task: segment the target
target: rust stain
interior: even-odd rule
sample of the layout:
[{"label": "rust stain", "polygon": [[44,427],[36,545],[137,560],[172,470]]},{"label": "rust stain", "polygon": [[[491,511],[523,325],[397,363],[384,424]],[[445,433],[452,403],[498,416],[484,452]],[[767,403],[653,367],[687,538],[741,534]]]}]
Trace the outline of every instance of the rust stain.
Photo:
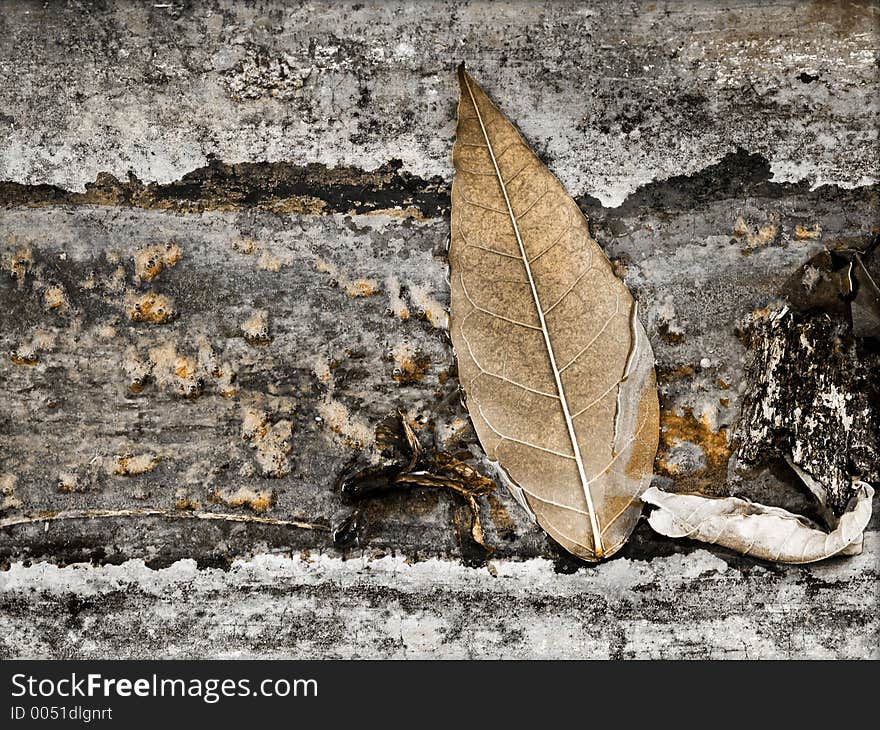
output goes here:
[{"label": "rust stain", "polygon": [[695,376],[695,370],[694,365],[686,364],[669,367],[657,367],[656,372],[658,381],[663,382],[668,382],[684,378]]},{"label": "rust stain", "polygon": [[[728,429],[723,427],[717,431],[713,431],[707,416],[695,417],[691,408],[683,408],[681,414],[661,409],[660,421],[661,425],[660,442],[655,463],[656,470],[661,474],[676,480],[677,484],[698,491],[711,491],[723,488],[726,482],[727,465],[733,450],[728,442]],[[700,448],[705,456],[706,466],[694,472],[684,473],[680,467],[670,461],[671,451],[683,442],[694,444]]]}]

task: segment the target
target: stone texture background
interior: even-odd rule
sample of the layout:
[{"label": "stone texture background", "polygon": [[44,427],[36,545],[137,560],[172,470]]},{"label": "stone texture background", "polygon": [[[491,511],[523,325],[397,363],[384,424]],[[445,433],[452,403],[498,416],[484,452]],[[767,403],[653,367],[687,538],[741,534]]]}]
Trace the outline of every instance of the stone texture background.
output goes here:
[{"label": "stone texture background", "polygon": [[[351,512],[334,483],[370,445],[374,426],[401,407],[416,422],[424,446],[482,456],[458,399],[453,355],[445,333],[447,208],[458,62],[463,61],[575,195],[598,239],[637,298],[657,357],[663,428],[655,482],[664,488],[746,496],[804,512],[810,503],[794,476],[777,465],[745,476],[737,470],[732,434],[745,385],[743,331],[752,312],[778,303],[785,280],[821,249],[865,245],[878,226],[876,127],[880,6],[875,3],[403,3],[148,3],[14,3],[0,15],[0,456],[1,518],[69,510],[161,508],[182,517],[125,517],[28,523],[0,529],[0,656],[877,657],[877,509],[861,556],[803,568],[758,564],[718,549],[659,538],[642,524],[618,559],[582,568],[552,546],[501,488],[480,503],[491,557],[469,541],[467,509],[449,494],[421,490],[374,499],[364,506],[355,544],[336,547],[329,531]],[[317,528],[182,519],[191,510],[308,522]]]}]

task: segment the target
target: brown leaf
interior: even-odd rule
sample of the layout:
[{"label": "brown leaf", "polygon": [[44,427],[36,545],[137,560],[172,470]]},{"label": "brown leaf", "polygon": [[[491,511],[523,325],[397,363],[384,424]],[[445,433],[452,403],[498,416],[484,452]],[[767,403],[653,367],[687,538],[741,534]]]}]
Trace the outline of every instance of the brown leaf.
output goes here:
[{"label": "brown leaf", "polygon": [[639,496],[650,484],[659,431],[658,406],[652,351],[633,299],[590,234],[587,222],[572,198],[463,68],[459,70],[461,92],[453,159],[455,174],[452,195],[450,262],[451,298],[451,335],[469,411],[482,447],[505,479],[511,492],[554,540],[584,560],[597,560],[612,554],[624,544],[640,516]]}]

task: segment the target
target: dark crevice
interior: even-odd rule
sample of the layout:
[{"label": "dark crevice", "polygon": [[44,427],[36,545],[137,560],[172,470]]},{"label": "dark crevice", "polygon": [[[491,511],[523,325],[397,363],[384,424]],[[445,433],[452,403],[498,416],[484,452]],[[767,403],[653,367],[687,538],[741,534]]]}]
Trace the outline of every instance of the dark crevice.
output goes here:
[{"label": "dark crevice", "polygon": [[441,217],[448,206],[448,188],[442,178],[424,179],[402,170],[402,162],[394,160],[372,171],[349,167],[330,168],[318,163],[299,165],[285,162],[233,163],[211,160],[207,164],[170,183],[144,183],[131,172],[123,182],[107,172],[99,174],[95,182],[86,185],[85,192],[72,192],[53,185],[24,185],[12,182],[0,182],[0,207],[44,205],[106,205],[190,212],[261,207],[296,213],[366,213],[389,209],[413,209],[418,215],[428,218]]},{"label": "dark crevice", "polygon": [[[227,163],[214,159],[171,183],[144,183],[132,173],[123,181],[108,173],[100,173],[94,183],[89,183],[82,193],[47,184],[29,185],[13,182],[0,182],[0,207],[55,205],[106,205],[187,212],[265,208],[282,212],[316,214],[343,213],[358,214],[399,209],[419,218],[434,219],[449,214],[449,183],[440,176],[425,178],[405,172],[401,160],[393,160],[372,171],[351,167],[330,167],[317,163],[302,165],[285,162]],[[848,190],[830,184],[811,191],[809,182],[774,183],[767,158],[739,149],[700,171],[642,185],[617,208],[605,208],[598,199],[586,194],[576,198],[581,209],[590,216],[626,215],[636,211],[654,210],[668,212],[691,210],[714,201],[749,197],[782,198],[798,195],[823,200],[864,195],[865,190],[877,191],[878,185]]]}]

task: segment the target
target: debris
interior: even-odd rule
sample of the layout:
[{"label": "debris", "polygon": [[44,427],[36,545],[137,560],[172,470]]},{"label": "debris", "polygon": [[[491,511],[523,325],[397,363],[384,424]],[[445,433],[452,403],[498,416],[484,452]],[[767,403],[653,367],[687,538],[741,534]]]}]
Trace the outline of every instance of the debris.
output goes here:
[{"label": "debris", "polygon": [[[473,540],[489,554],[494,550],[486,544],[482,527],[477,497],[491,493],[495,488],[494,481],[480,474],[477,470],[449,452],[423,449],[416,434],[402,410],[395,415],[387,417],[377,426],[375,434],[376,447],[381,453],[383,462],[341,476],[338,482],[340,493],[351,501],[358,502],[380,496],[385,493],[410,488],[442,488],[458,494],[468,506],[472,516],[470,530]],[[333,530],[334,542],[346,544],[356,538],[361,524],[361,509],[357,508]]]}]

